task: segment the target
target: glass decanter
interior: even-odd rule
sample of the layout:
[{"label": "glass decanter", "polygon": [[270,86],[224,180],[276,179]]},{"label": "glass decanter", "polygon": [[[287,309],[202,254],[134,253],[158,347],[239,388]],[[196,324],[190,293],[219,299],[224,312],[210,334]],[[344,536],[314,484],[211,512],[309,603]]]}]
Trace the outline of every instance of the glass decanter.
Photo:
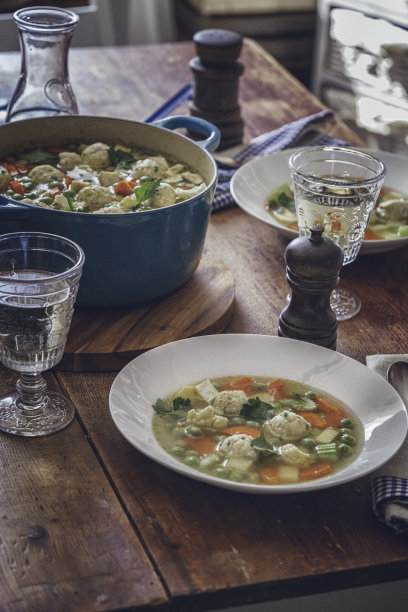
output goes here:
[{"label": "glass decanter", "polygon": [[72,11],[60,8],[43,6],[20,9],[14,13],[13,17],[18,29],[21,52],[21,71],[16,88],[8,104],[6,115],[6,122],[60,114],[78,114],[78,106],[68,77],[68,52],[73,32],[79,21],[78,15]]}]

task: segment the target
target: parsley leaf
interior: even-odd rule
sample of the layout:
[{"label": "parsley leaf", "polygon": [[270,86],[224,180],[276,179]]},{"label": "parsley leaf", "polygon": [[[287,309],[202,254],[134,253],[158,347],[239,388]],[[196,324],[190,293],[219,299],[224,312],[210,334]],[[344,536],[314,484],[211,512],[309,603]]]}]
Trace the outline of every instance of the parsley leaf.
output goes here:
[{"label": "parsley leaf", "polygon": [[73,202],[76,196],[76,192],[69,190],[65,191],[64,190],[63,194],[67,201],[69,206],[70,210],[74,210],[73,206]]},{"label": "parsley leaf", "polygon": [[108,151],[109,157],[112,164],[117,167],[129,168],[132,167],[135,161],[135,158],[132,153],[119,149],[115,149],[112,145]]},{"label": "parsley leaf", "polygon": [[251,445],[254,449],[259,451],[262,455],[266,455],[270,456],[280,454],[276,450],[265,438],[263,428],[260,434],[257,438],[255,438],[251,441]]},{"label": "parsley leaf", "polygon": [[179,418],[186,418],[188,410],[191,405],[191,400],[187,398],[177,397],[173,401],[171,405],[159,398],[153,406],[155,412],[162,415],[167,414],[165,415],[173,416]]},{"label": "parsley leaf", "polygon": [[258,396],[255,398],[250,398],[247,403],[244,404],[240,412],[240,415],[249,420],[254,420],[260,422],[264,422],[274,416],[274,409],[272,405],[266,402],[260,400]]},{"label": "parsley leaf", "polygon": [[154,196],[157,192],[160,184],[162,180],[161,178],[149,181],[140,186],[135,188],[134,191],[136,198],[137,202],[136,207],[140,206],[142,202]]},{"label": "parsley leaf", "polygon": [[40,148],[25,152],[24,152],[19,156],[31,164],[46,164],[55,165],[59,159],[58,155],[56,155]]},{"label": "parsley leaf", "polygon": [[172,411],[172,407],[163,400],[159,398],[153,406],[153,408],[157,414],[167,414],[171,412]]},{"label": "parsley leaf", "polygon": [[173,409],[176,410],[184,406],[184,407],[191,406],[191,400],[187,398],[183,398],[178,396],[173,401]]}]

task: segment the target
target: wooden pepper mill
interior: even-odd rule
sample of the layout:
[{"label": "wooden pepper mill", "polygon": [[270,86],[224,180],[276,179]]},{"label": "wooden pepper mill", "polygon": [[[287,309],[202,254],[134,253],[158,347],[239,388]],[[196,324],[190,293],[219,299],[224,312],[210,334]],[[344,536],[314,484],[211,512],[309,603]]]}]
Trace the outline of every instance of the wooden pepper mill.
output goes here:
[{"label": "wooden pepper mill", "polygon": [[332,349],[336,349],[337,333],[337,321],[336,316],[330,306],[330,294],[339,282],[339,275],[343,262],[343,252],[340,246],[329,239],[322,236],[324,230],[320,225],[311,226],[311,235],[294,239],[287,247],[285,253],[285,258],[287,266],[287,281],[292,291],[290,301],[280,314],[278,335],[309,342]]},{"label": "wooden pepper mill", "polygon": [[219,128],[221,135],[220,150],[242,143],[243,131],[243,122],[238,101],[239,91],[239,78],[244,70],[242,63],[238,61],[242,46],[242,35],[231,31],[220,29],[209,29],[197,32],[193,37],[198,57],[194,57],[189,64],[194,75],[195,83],[193,99],[189,104],[191,115],[203,118],[214,124]]}]

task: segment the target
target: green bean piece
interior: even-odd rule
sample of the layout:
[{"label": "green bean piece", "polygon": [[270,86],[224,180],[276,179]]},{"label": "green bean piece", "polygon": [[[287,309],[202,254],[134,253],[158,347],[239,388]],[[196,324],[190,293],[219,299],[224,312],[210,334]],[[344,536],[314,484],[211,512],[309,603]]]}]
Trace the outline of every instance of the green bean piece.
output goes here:
[{"label": "green bean piece", "polygon": [[345,428],[352,429],[354,425],[353,421],[352,420],[348,418],[345,418],[340,421],[340,426],[341,428]]},{"label": "green bean piece", "polygon": [[53,199],[50,197],[46,196],[41,198],[40,199],[39,201],[43,203],[48,205],[52,205],[53,203]]}]

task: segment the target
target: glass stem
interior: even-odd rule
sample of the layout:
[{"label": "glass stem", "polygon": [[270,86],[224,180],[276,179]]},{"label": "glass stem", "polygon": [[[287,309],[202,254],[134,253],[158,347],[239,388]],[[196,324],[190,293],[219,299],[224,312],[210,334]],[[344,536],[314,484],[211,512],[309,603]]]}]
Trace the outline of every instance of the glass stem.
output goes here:
[{"label": "glass stem", "polygon": [[16,384],[16,388],[18,393],[18,398],[16,401],[18,408],[23,411],[26,416],[34,415],[37,414],[43,410],[47,402],[47,398],[46,394],[47,384],[41,373],[37,372],[38,373],[22,373]]}]

